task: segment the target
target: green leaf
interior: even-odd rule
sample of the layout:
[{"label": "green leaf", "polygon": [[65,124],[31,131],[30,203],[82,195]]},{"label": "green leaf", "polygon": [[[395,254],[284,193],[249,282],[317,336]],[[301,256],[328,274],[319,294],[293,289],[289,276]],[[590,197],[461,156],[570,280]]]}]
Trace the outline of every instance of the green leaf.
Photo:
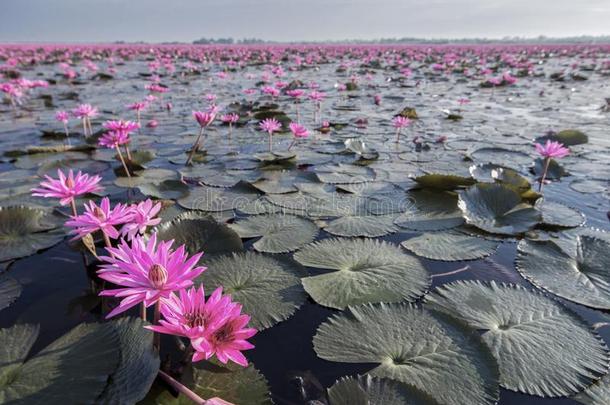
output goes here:
[{"label": "green leaf", "polygon": [[537,138],[536,142],[540,143],[544,143],[548,140],[560,142],[565,146],[571,146],[576,145],[583,144],[588,142],[588,136],[583,132],[579,130],[571,129],[566,129],[554,134],[549,135]]},{"label": "green leaf", "polygon": [[467,223],[485,231],[492,233],[508,235],[514,235],[526,232],[535,226],[541,219],[541,213],[530,205],[521,202],[521,197],[517,192],[505,186],[498,184],[489,184],[481,183],[467,189],[459,195],[458,207],[460,208]]},{"label": "green leaf", "polygon": [[174,248],[184,244],[188,252],[192,255],[200,252],[204,252],[203,260],[205,261],[208,257],[215,255],[219,255],[243,250],[243,245],[239,236],[236,232],[229,228],[226,224],[220,223],[208,216],[201,214],[190,212],[178,216],[169,222],[162,223],[154,229],[159,240],[174,240]]},{"label": "green leaf", "polygon": [[353,363],[372,363],[376,366],[368,373],[373,376],[389,378],[410,384],[427,393],[440,403],[450,405],[479,404],[495,404],[499,396],[498,367],[489,350],[474,331],[461,322],[437,312],[417,308],[409,304],[380,304],[350,307],[348,311],[334,315],[321,325],[313,339],[314,348],[319,357],[329,361]]},{"label": "green leaf", "polygon": [[90,324],[81,324],[52,343],[25,363],[19,364],[25,357],[24,349],[31,347],[36,337],[37,329],[15,326],[0,333],[1,345],[4,349],[4,358],[11,362],[0,369],[0,375],[5,376],[0,381],[0,403],[19,403],[38,404],[67,403],[71,404],[92,403],[105,388],[109,377],[118,367],[120,354],[120,344],[119,337],[112,323],[92,323]]},{"label": "green leaf", "polygon": [[576,252],[575,256],[552,241],[533,241],[523,240],[518,244],[517,270],[526,278],[535,285],[545,289],[565,299],[591,307],[603,309],[610,309],[610,246],[610,241],[599,238],[583,235],[567,243],[573,246],[571,250]]},{"label": "green leaf", "polygon": [[237,209],[248,204],[258,198],[258,194],[251,192],[247,192],[238,188],[226,189],[221,189],[205,186],[201,186],[190,190],[189,195],[178,200],[178,204],[187,209],[215,212]]},{"label": "green leaf", "polygon": [[400,248],[386,242],[367,239],[325,239],[311,244],[294,254],[294,259],[306,266],[330,270],[334,270],[302,279],[303,286],[316,302],[325,306],[342,309],[348,306],[364,303],[414,301],[423,295],[431,283],[429,274],[418,260],[402,252]]},{"label": "green leaf", "polygon": [[425,299],[427,305],[461,319],[473,328],[483,332],[482,337],[499,363],[501,385],[505,388],[533,395],[548,397],[567,396],[582,390],[607,372],[609,355],[606,345],[579,316],[546,295],[512,284],[498,284],[494,282],[458,281],[437,288]]},{"label": "green leaf", "polygon": [[434,173],[432,174],[427,174],[418,176],[413,179],[420,187],[438,190],[453,190],[460,187],[469,186],[476,182],[473,178],[447,174],[438,174]]},{"label": "green leaf", "polygon": [[306,295],[301,284],[300,277],[304,272],[301,266],[291,259],[278,257],[270,257],[252,252],[243,252],[217,258],[209,261],[207,270],[198,277],[197,281],[202,283],[210,294],[213,289],[222,286],[225,293],[231,294],[232,299],[243,305],[243,312],[251,316],[250,326],[260,330],[270,327],[290,317],[303,303],[306,299]]},{"label": "green leaf", "polygon": [[585,222],[585,216],[579,211],[556,202],[548,201],[544,199],[539,199],[534,206],[542,213],[542,224],[551,226],[566,227],[577,227],[583,225]]},{"label": "green leaf", "polygon": [[498,242],[456,232],[440,232],[438,233],[426,233],[416,237],[403,241],[401,245],[415,254],[430,259],[436,260],[451,261],[473,260],[486,257],[494,253],[498,246]]},{"label": "green leaf", "polygon": [[252,245],[258,252],[277,253],[284,253],[296,250],[308,243],[312,242],[315,238],[318,232],[318,227],[310,220],[290,215],[276,214],[266,215],[252,216],[228,225],[242,238],[262,237]]},{"label": "green leaf", "polygon": [[22,291],[22,285],[13,278],[5,274],[0,274],[0,310],[4,309],[8,307],[20,296]]},{"label": "green leaf", "polygon": [[27,256],[35,253],[39,250],[48,248],[58,243],[64,238],[65,234],[64,230],[60,228],[58,218],[54,217],[50,211],[39,208],[32,208],[24,206],[13,206],[9,207],[0,207],[0,262]]},{"label": "green leaf", "polygon": [[453,228],[462,225],[464,221],[462,214],[457,205],[458,199],[456,194],[445,191],[415,190],[417,191],[410,191],[408,195],[412,202],[406,205],[406,210],[403,214],[396,218],[395,223],[400,227],[418,231],[433,231]]},{"label": "green leaf", "polygon": [[374,378],[368,375],[353,377],[344,377],[337,381],[333,386],[328,389],[329,405],[436,405],[439,403],[430,396],[411,385],[385,378]]},{"label": "green leaf", "polygon": [[153,332],[144,328],[146,323],[141,318],[124,317],[112,322],[120,341],[120,362],[118,368],[109,378],[108,384],[96,401],[97,404],[133,404],[144,398],[149,391],[158,373],[160,362],[158,353],[153,347]]},{"label": "green leaf", "polygon": [[394,224],[395,216],[391,215],[369,215],[367,216],[345,216],[332,220],[324,228],[325,231],[333,235],[348,237],[354,237],[358,236],[365,237],[378,237],[387,235],[396,232],[399,228]]}]

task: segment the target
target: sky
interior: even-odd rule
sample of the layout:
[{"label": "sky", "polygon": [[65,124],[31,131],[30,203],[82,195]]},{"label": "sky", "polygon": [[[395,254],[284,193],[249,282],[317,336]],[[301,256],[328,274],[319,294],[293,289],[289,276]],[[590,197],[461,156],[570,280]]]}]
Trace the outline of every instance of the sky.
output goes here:
[{"label": "sky", "polygon": [[120,40],[157,42],[174,41],[190,42],[201,37],[211,38],[226,37],[240,38],[249,37],[280,41],[313,41],[349,39],[372,39],[385,37],[452,38],[471,38],[476,37],[499,38],[507,36],[535,37],[541,35],[556,37],[610,34],[610,0],[0,0],[0,42],[108,42]]}]

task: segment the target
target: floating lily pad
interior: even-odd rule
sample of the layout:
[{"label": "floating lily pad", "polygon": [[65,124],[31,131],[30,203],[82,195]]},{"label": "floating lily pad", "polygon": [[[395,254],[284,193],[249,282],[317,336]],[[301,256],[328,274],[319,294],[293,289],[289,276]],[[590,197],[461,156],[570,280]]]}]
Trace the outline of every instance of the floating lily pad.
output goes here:
[{"label": "floating lily pad", "polygon": [[145,195],[160,199],[178,199],[183,197],[188,194],[189,189],[188,185],[181,181],[169,179],[170,180],[165,180],[159,183],[148,183],[138,186],[138,189]]},{"label": "floating lily pad", "polygon": [[473,160],[483,163],[492,163],[508,167],[517,167],[529,164],[532,159],[527,153],[495,147],[487,147],[475,150],[470,155]]},{"label": "floating lily pad", "polygon": [[471,187],[460,193],[458,204],[467,223],[487,232],[499,234],[514,235],[526,232],[536,225],[541,219],[541,213],[530,205],[523,203],[520,195],[512,189],[502,185],[481,183]]},{"label": "floating lily pad", "polygon": [[539,199],[534,206],[542,213],[542,224],[546,225],[562,227],[577,227],[583,225],[585,222],[585,216],[580,212],[574,209],[559,203],[548,201],[543,199]]},{"label": "floating lily pad", "polygon": [[22,291],[22,285],[13,278],[9,276],[4,274],[0,274],[0,310],[4,309],[8,307],[20,296]]},{"label": "floating lily pad", "polygon": [[568,300],[588,306],[603,309],[610,309],[610,247],[610,241],[600,238],[583,235],[574,240],[576,255],[571,255],[553,241],[521,241],[518,246],[517,269],[524,277],[534,284]]},{"label": "floating lily pad", "polygon": [[375,378],[367,375],[355,377],[345,377],[337,381],[333,386],[328,389],[329,405],[436,405],[439,403],[430,396],[411,385],[385,378]]},{"label": "floating lily pad", "polygon": [[522,199],[530,201],[535,201],[542,196],[541,195],[532,190],[532,186],[527,178],[523,177],[515,170],[508,168],[500,168],[492,170],[491,175],[495,182],[512,189],[520,195]]},{"label": "floating lily pad", "polygon": [[178,204],[187,209],[198,210],[212,212],[219,212],[234,209],[238,209],[243,206],[258,198],[258,194],[246,191],[237,187],[229,189],[220,189],[206,186],[191,188],[189,195],[178,200]]},{"label": "floating lily pad", "polygon": [[118,369],[109,377],[108,384],[96,401],[97,404],[121,404],[135,403],[144,398],[148,392],[156,377],[159,369],[160,361],[158,353],[153,347],[153,332],[144,328],[145,322],[138,318],[123,317],[112,323],[119,337],[121,351]]},{"label": "floating lily pad", "polygon": [[464,234],[455,232],[440,232],[438,233],[427,233],[404,241],[400,244],[405,248],[420,256],[430,259],[448,261],[474,260],[486,257],[494,253],[498,246],[498,242]]},{"label": "floating lily pad", "polygon": [[367,216],[345,216],[332,220],[324,228],[325,231],[333,235],[339,236],[352,237],[360,236],[363,237],[378,237],[387,235],[396,232],[399,228],[394,224],[395,216],[391,215],[369,215]]},{"label": "floating lily pad", "polygon": [[337,184],[348,184],[361,183],[374,180],[374,173],[369,169],[365,167],[352,165],[338,164],[336,165],[327,165],[321,166],[316,169],[316,174],[319,180],[324,183]]},{"label": "floating lily pad", "polygon": [[262,153],[254,154],[253,157],[261,162],[267,164],[272,163],[276,163],[288,161],[293,159],[296,157],[296,153],[284,152],[268,152],[266,153]]},{"label": "floating lily pad", "polygon": [[58,218],[54,217],[50,211],[38,208],[32,208],[24,206],[14,206],[10,207],[0,207],[0,262],[30,255],[35,253],[39,250],[48,248],[58,243],[64,238],[65,234],[64,230],[59,227]]},{"label": "floating lily pad", "polygon": [[474,331],[461,322],[440,313],[417,308],[409,304],[380,304],[350,307],[348,311],[334,315],[321,325],[313,339],[314,349],[319,357],[329,361],[353,363],[372,363],[376,365],[368,374],[378,377],[385,377],[410,384],[427,393],[440,403],[450,405],[479,404],[495,404],[499,397],[498,367],[490,351]]},{"label": "floating lily pad", "polygon": [[118,177],[114,182],[115,186],[127,188],[136,187],[147,184],[159,184],[167,180],[179,180],[179,176],[176,171],[167,169],[147,169],[143,170],[139,170],[134,172],[132,177]]},{"label": "floating lily pad", "polygon": [[571,146],[576,145],[583,144],[588,142],[588,136],[583,132],[579,130],[571,129],[567,129],[558,132],[554,134],[548,135],[543,136],[536,139],[536,142],[540,143],[544,143],[548,140],[560,142],[565,146]]},{"label": "floating lily pad", "polygon": [[441,190],[453,190],[460,187],[469,186],[476,182],[473,178],[447,174],[426,174],[424,175],[418,176],[413,179],[420,187]]},{"label": "floating lily pad", "polygon": [[308,277],[302,279],[304,288],[315,301],[324,306],[342,309],[350,305],[355,305],[364,303],[414,301],[423,295],[430,284],[430,276],[421,263],[416,259],[402,252],[399,247],[386,242],[367,239],[325,239],[311,244],[294,254],[294,258],[303,265],[333,271]]},{"label": "floating lily pad", "polygon": [[554,300],[540,293],[512,284],[485,283],[478,281],[459,281],[439,287],[426,297],[426,304],[461,319],[475,329],[483,331],[482,337],[499,363],[501,385],[506,388],[533,395],[554,397],[571,395],[583,389],[608,372],[609,350],[603,342],[580,317]]},{"label": "floating lily pad", "polygon": [[[552,180],[557,180],[570,174],[565,168],[554,159],[550,159],[545,179]],[[531,170],[536,176],[541,177],[544,172],[544,167],[546,164],[544,159],[538,158],[534,161],[534,165]]]},{"label": "floating lily pad", "polygon": [[120,344],[119,337],[112,323],[93,323],[79,325],[52,343],[26,362],[24,361],[38,334],[38,327],[30,325],[16,325],[10,328],[0,330],[0,339],[2,350],[0,356],[0,375],[7,376],[0,383],[0,403],[13,403],[47,404],[56,403],[92,403],[101,394],[108,382],[108,378],[118,367],[120,355]]},{"label": "floating lily pad", "polygon": [[571,182],[569,185],[570,188],[581,193],[588,194],[607,194],[609,189],[609,185],[607,180],[589,179],[582,178]]},{"label": "floating lily pad", "polygon": [[457,205],[458,199],[457,195],[453,193],[443,191],[421,190],[409,191],[408,197],[412,203],[405,206],[406,210],[403,214],[396,218],[395,223],[400,227],[418,231],[434,231],[454,228],[463,224],[464,220],[462,214]]},{"label": "floating lily pad", "polygon": [[[251,365],[245,368],[231,363],[224,365],[215,360],[198,362],[193,365],[193,382],[186,385],[203,399],[219,398],[237,405],[245,404],[252,405],[272,405],[267,382],[263,375]],[[151,391],[139,405],[192,405],[193,401],[182,394],[176,398],[166,390],[154,386]]]},{"label": "floating lily pad", "polygon": [[318,232],[318,227],[312,222],[306,219],[290,215],[274,214],[276,215],[266,215],[252,216],[229,225],[241,238],[245,238],[262,237],[252,245],[258,252],[277,253],[285,253],[298,249],[314,240]]},{"label": "floating lily pad", "polygon": [[178,216],[169,222],[162,223],[156,227],[154,231],[157,232],[157,237],[161,240],[174,240],[174,248],[184,244],[188,252],[192,255],[200,252],[204,252],[203,260],[210,256],[230,253],[243,250],[243,245],[239,236],[236,232],[229,228],[226,224],[220,223],[210,217],[195,213],[186,213]]},{"label": "floating lily pad", "polygon": [[597,382],[588,387],[588,388],[572,397],[575,400],[586,405],[605,405],[610,403],[610,374],[607,374]]},{"label": "floating lily pad", "polygon": [[279,171],[272,171],[268,173],[265,173],[264,177],[259,179],[252,183],[251,183],[253,187],[266,194],[282,194],[295,192],[298,190],[294,185],[296,178],[296,176],[288,171],[281,170]]},{"label": "floating lily pad", "polygon": [[303,269],[300,264],[290,259],[270,257],[252,252],[244,252],[216,258],[208,262],[208,269],[196,280],[203,283],[209,294],[217,287],[222,286],[224,292],[230,294],[232,299],[243,305],[243,312],[251,316],[250,326],[260,330],[268,328],[290,317],[303,303],[306,299],[306,295],[301,284],[300,278],[303,274]]}]

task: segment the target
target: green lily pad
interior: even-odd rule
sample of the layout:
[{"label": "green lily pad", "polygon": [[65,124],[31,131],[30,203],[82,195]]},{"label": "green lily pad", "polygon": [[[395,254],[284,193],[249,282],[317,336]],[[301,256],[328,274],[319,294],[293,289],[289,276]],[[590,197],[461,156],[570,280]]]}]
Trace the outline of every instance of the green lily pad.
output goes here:
[{"label": "green lily pad", "polygon": [[608,181],[606,180],[581,178],[573,181],[569,185],[570,188],[581,193],[588,194],[607,194],[609,189]]},{"label": "green lily pad", "polygon": [[365,237],[381,237],[396,232],[399,228],[394,224],[395,216],[391,215],[370,215],[366,216],[344,216],[330,221],[324,228],[325,231],[333,235],[348,237],[354,237],[358,236]]},{"label": "green lily pad", "polygon": [[316,175],[321,182],[332,184],[347,184],[362,183],[374,180],[374,174],[370,169],[361,166],[340,164],[330,164],[316,168]]},{"label": "green lily pad", "polygon": [[127,177],[119,177],[114,181],[114,185],[125,188],[139,187],[139,186],[147,184],[158,184],[168,180],[179,180],[179,174],[174,170],[155,168],[157,169],[148,169],[135,171],[131,178]]},{"label": "green lily pad", "polygon": [[39,208],[32,208],[24,206],[13,206],[9,207],[0,207],[0,262],[27,256],[35,253],[39,250],[46,249],[60,242],[65,237],[65,232],[62,228],[58,228],[60,224],[58,220],[50,211]]},{"label": "green lily pad", "polygon": [[178,199],[186,196],[189,191],[188,185],[179,180],[168,179],[157,183],[147,183],[139,185],[138,189],[145,195],[159,199]]},{"label": "green lily pad", "polygon": [[101,394],[108,382],[108,378],[118,367],[120,355],[120,344],[119,337],[112,323],[94,323],[79,325],[52,343],[26,362],[24,361],[38,334],[38,327],[27,325],[16,325],[10,328],[0,330],[0,339],[2,350],[0,354],[0,398],[1,403],[49,404],[54,403],[92,403]]},{"label": "green lily pad", "polygon": [[258,198],[258,194],[246,191],[238,187],[227,189],[221,189],[212,187],[203,186],[190,189],[189,195],[177,200],[178,204],[187,209],[211,212],[217,212],[237,209],[253,201]]},{"label": "green lily pad", "polygon": [[294,159],[296,157],[296,153],[286,152],[268,152],[264,153],[253,154],[253,158],[265,164],[277,163],[284,162]]},{"label": "green lily pad", "polygon": [[422,257],[435,260],[451,261],[474,260],[486,257],[494,253],[498,246],[498,242],[456,232],[450,232],[428,233],[403,241],[401,245],[415,254]]},{"label": "green lily pad", "polygon": [[610,310],[610,249],[610,241],[600,238],[583,235],[575,238],[571,244],[575,244],[576,255],[572,255],[552,241],[521,241],[518,246],[517,269],[523,276],[535,285],[568,300],[591,307]]},{"label": "green lily pad", "polygon": [[211,217],[195,213],[186,213],[178,216],[171,221],[162,223],[154,229],[159,240],[174,240],[174,248],[184,244],[190,255],[195,254],[200,252],[204,252],[203,260],[205,261],[209,256],[226,254],[233,252],[243,251],[243,245],[238,234],[225,224],[218,222]]},{"label": "green lily pad", "polygon": [[541,219],[541,213],[530,205],[523,203],[520,195],[512,189],[500,184],[490,184],[482,183],[471,187],[460,193],[458,204],[467,223],[490,233],[509,235],[514,235],[526,232],[535,226]]},{"label": "green lily pad", "polygon": [[411,385],[385,378],[375,378],[368,375],[353,377],[344,377],[337,381],[333,386],[328,389],[329,405],[438,405],[438,402],[430,396]]},{"label": "green lily pad", "polygon": [[4,274],[0,274],[0,310],[4,309],[8,307],[20,296],[22,291],[22,285],[13,278],[9,276]]},{"label": "green lily pad", "polygon": [[431,396],[440,403],[450,405],[479,404],[495,404],[499,399],[498,370],[497,363],[483,341],[465,324],[441,313],[417,308],[409,304],[380,304],[350,307],[348,311],[334,315],[321,325],[313,339],[314,350],[323,359],[336,362],[359,363],[372,363],[376,366],[368,373],[373,376],[389,378],[412,385]]},{"label": "green lily pad", "polygon": [[406,211],[395,219],[395,224],[403,228],[419,231],[434,231],[454,228],[463,224],[464,220],[462,216],[462,212],[457,208],[458,198],[456,194],[444,191],[421,190],[409,191],[408,197],[412,203],[406,205]]},{"label": "green lily pad", "polygon": [[[251,365],[245,368],[231,363],[223,365],[216,361],[205,361],[193,364],[193,383],[186,385],[203,399],[219,398],[237,405],[273,405],[270,395],[267,382],[264,376]],[[192,405],[193,401],[181,394],[176,398],[167,391],[156,388],[151,391],[145,400],[140,405]]]},{"label": "green lily pad", "polygon": [[591,385],[583,391],[579,393],[571,398],[583,404],[588,405],[605,405],[610,403],[610,374],[607,374],[595,383]]},{"label": "green lily pad", "polygon": [[548,201],[544,199],[539,199],[534,206],[542,213],[542,224],[551,226],[566,227],[577,227],[583,225],[586,220],[585,216],[579,211],[556,202]]},{"label": "green lily pad", "polygon": [[229,225],[241,238],[245,238],[262,237],[252,245],[258,252],[277,253],[284,253],[296,250],[314,240],[318,232],[318,228],[314,223],[309,220],[295,216],[279,214],[273,214],[271,215],[264,215],[252,216]]},{"label": "green lily pad", "polygon": [[158,353],[153,347],[153,332],[144,328],[146,323],[139,318],[124,317],[112,322],[119,337],[121,351],[120,362],[116,371],[109,377],[108,384],[96,401],[97,404],[120,404],[135,403],[143,399],[149,391],[158,373],[160,362]]},{"label": "green lily pad", "polygon": [[473,185],[476,182],[473,178],[460,176],[447,174],[438,174],[435,173],[431,174],[427,174],[415,177],[413,179],[420,187],[441,190],[453,190],[457,188]]},{"label": "green lily pad", "polygon": [[290,259],[278,257],[270,257],[252,252],[243,252],[212,259],[208,263],[208,269],[198,277],[197,281],[203,283],[208,292],[222,285],[224,292],[230,294],[233,300],[243,304],[243,312],[251,316],[250,325],[259,330],[266,329],[288,318],[302,305],[306,298],[300,279],[304,271],[300,264]]},{"label": "green lily pad", "polygon": [[426,304],[468,323],[472,328],[483,331],[482,337],[499,363],[501,386],[528,394],[546,397],[567,396],[580,391],[608,372],[609,351],[605,344],[578,315],[543,294],[512,284],[485,283],[478,281],[457,281],[437,288],[426,299]]},{"label": "green lily pad", "polygon": [[579,130],[571,129],[566,129],[553,134],[537,138],[536,142],[540,143],[544,143],[548,140],[560,142],[565,146],[571,146],[576,145],[583,144],[588,142],[588,136],[583,132]]},{"label": "green lily pad", "polygon": [[350,305],[381,302],[415,301],[425,293],[431,283],[429,274],[419,261],[401,251],[399,247],[386,242],[368,239],[325,239],[311,244],[294,254],[294,258],[303,265],[333,271],[303,278],[302,282],[306,291],[319,304],[334,308],[342,309]]},{"label": "green lily pad", "polygon": [[470,157],[477,162],[484,163],[492,163],[503,166],[510,167],[517,167],[530,164],[532,158],[526,153],[518,151],[495,147],[485,147],[476,150],[470,153]]}]

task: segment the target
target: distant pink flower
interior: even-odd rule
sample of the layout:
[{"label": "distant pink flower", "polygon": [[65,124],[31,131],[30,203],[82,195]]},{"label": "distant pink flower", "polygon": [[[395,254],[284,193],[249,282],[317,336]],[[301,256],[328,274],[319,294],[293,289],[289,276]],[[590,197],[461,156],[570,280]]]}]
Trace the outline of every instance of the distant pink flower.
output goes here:
[{"label": "distant pink flower", "polygon": [[224,114],[221,118],[222,122],[227,123],[233,124],[239,120],[239,115],[235,113],[227,113],[229,114]]},{"label": "distant pink flower", "polygon": [[130,110],[141,111],[147,108],[147,103],[143,102],[136,102],[125,106]]},{"label": "distant pink flower", "polygon": [[193,111],[192,114],[198,123],[202,128],[206,127],[212,123],[216,115],[216,112],[202,111]]},{"label": "distant pink flower", "polygon": [[99,185],[102,177],[96,176],[90,176],[79,171],[75,176],[72,170],[69,171],[67,176],[59,169],[57,170],[58,178],[57,180],[45,174],[46,181],[41,182],[39,188],[32,189],[32,195],[47,198],[56,198],[60,199],[60,204],[65,206],[73,202],[74,198],[88,193],[99,192],[103,188]]},{"label": "distant pink flower", "polygon": [[68,112],[64,111],[57,111],[55,114],[55,120],[61,122],[65,124],[67,124],[69,120],[69,116]]},{"label": "distant pink flower", "polygon": [[555,141],[547,140],[545,146],[537,143],[535,145],[536,150],[539,154],[545,158],[562,158],[570,154],[569,148],[564,147],[564,145],[560,143]]},{"label": "distant pink flower", "polygon": [[73,115],[77,118],[81,119],[88,118],[88,119],[96,117],[98,114],[98,108],[94,107],[89,104],[81,104],[76,108],[72,111]]},{"label": "distant pink flower", "polygon": [[130,240],[134,238],[138,234],[143,235],[148,227],[156,226],[161,222],[161,218],[156,218],[156,216],[160,211],[162,207],[161,203],[153,204],[152,200],[148,199],[137,204],[131,205],[132,215],[130,221],[123,226],[120,233],[125,236]]},{"label": "distant pink flower", "polygon": [[137,122],[120,120],[109,120],[102,124],[103,127],[109,131],[122,132],[129,134],[135,131],[141,127]]},{"label": "distant pink flower", "polygon": [[153,93],[165,93],[169,91],[169,90],[167,87],[155,83],[145,86],[145,89]]},{"label": "distant pink flower", "polygon": [[118,148],[121,145],[127,144],[131,141],[128,133],[121,131],[112,131],[103,134],[99,139],[98,142],[99,145],[112,149]]},{"label": "distant pink flower", "polygon": [[392,121],[393,126],[398,129],[406,127],[410,125],[411,124],[411,120],[409,118],[405,117],[399,115],[399,116],[394,117]]},{"label": "distant pink flower", "polygon": [[269,95],[273,97],[278,97],[280,94],[280,90],[277,89],[277,88],[270,86],[266,86],[261,89],[261,93]]},{"label": "distant pink flower", "polygon": [[269,133],[270,135],[274,132],[276,132],[281,128],[281,124],[277,119],[273,118],[268,118],[263,120],[259,123],[259,127],[264,131]]},{"label": "distant pink flower", "polygon": [[316,91],[314,90],[309,93],[308,98],[313,101],[317,102],[321,102],[326,96],[326,94],[322,92]]},{"label": "distant pink flower", "polygon": [[467,98],[460,98],[457,100],[458,104],[462,106],[470,103],[470,100]]},{"label": "distant pink flower", "polygon": [[295,89],[291,90],[287,90],[286,93],[289,96],[296,100],[297,100],[304,95],[305,92],[303,90],[299,89]]},{"label": "distant pink flower", "polygon": [[98,207],[93,201],[84,204],[85,208],[85,212],[81,215],[73,216],[64,224],[69,227],[74,228],[70,233],[77,235],[73,239],[78,239],[97,231],[101,231],[109,237],[114,239],[118,238],[119,233],[115,226],[129,222],[132,216],[132,209],[124,204],[118,203],[111,209],[108,197],[104,197]]},{"label": "distant pink flower", "polygon": [[210,330],[216,330],[225,320],[227,315],[237,304],[233,303],[229,296],[222,296],[222,287],[217,288],[206,301],[204,289],[201,285],[198,289],[194,287],[187,290],[180,290],[177,295],[173,293],[161,301],[160,312],[162,316],[158,324],[145,327],[156,332],[186,337],[190,339],[194,339],[206,336]]},{"label": "distant pink flower", "polygon": [[135,237],[131,242],[131,246],[124,239],[116,248],[106,247],[111,256],[100,257],[106,263],[96,272],[100,278],[125,288],[105,290],[100,293],[101,296],[112,296],[122,298],[120,305],[109,313],[106,318],[112,317],[142,302],[148,307],[154,304],[162,298],[169,298],[172,292],[193,286],[193,279],[200,275],[207,268],[196,265],[203,254],[199,253],[189,258],[183,244],[175,250],[170,249],[174,241],[164,241],[157,243],[157,235],[153,234],[146,243],[142,237]]},{"label": "distant pink flower", "polygon": [[511,76],[510,72],[505,72],[502,77],[503,81],[507,84],[510,85],[516,83],[517,79],[515,77]]},{"label": "distant pink flower", "polygon": [[256,89],[251,88],[247,88],[241,91],[243,92],[243,93],[247,95],[252,95],[256,93]]},{"label": "distant pink flower", "polygon": [[154,120],[149,120],[151,121],[147,122],[146,127],[151,128],[156,128],[158,125],[158,121]]},{"label": "distant pink flower", "polygon": [[302,125],[292,122],[289,126],[289,128],[295,138],[306,138],[309,134],[308,130]]},{"label": "distant pink flower", "polygon": [[378,94],[374,96],[374,104],[377,105],[381,105],[382,97]]},{"label": "distant pink flower", "polygon": [[208,93],[210,94],[206,94],[205,99],[210,103],[214,104],[217,98],[217,96],[216,94]]}]

